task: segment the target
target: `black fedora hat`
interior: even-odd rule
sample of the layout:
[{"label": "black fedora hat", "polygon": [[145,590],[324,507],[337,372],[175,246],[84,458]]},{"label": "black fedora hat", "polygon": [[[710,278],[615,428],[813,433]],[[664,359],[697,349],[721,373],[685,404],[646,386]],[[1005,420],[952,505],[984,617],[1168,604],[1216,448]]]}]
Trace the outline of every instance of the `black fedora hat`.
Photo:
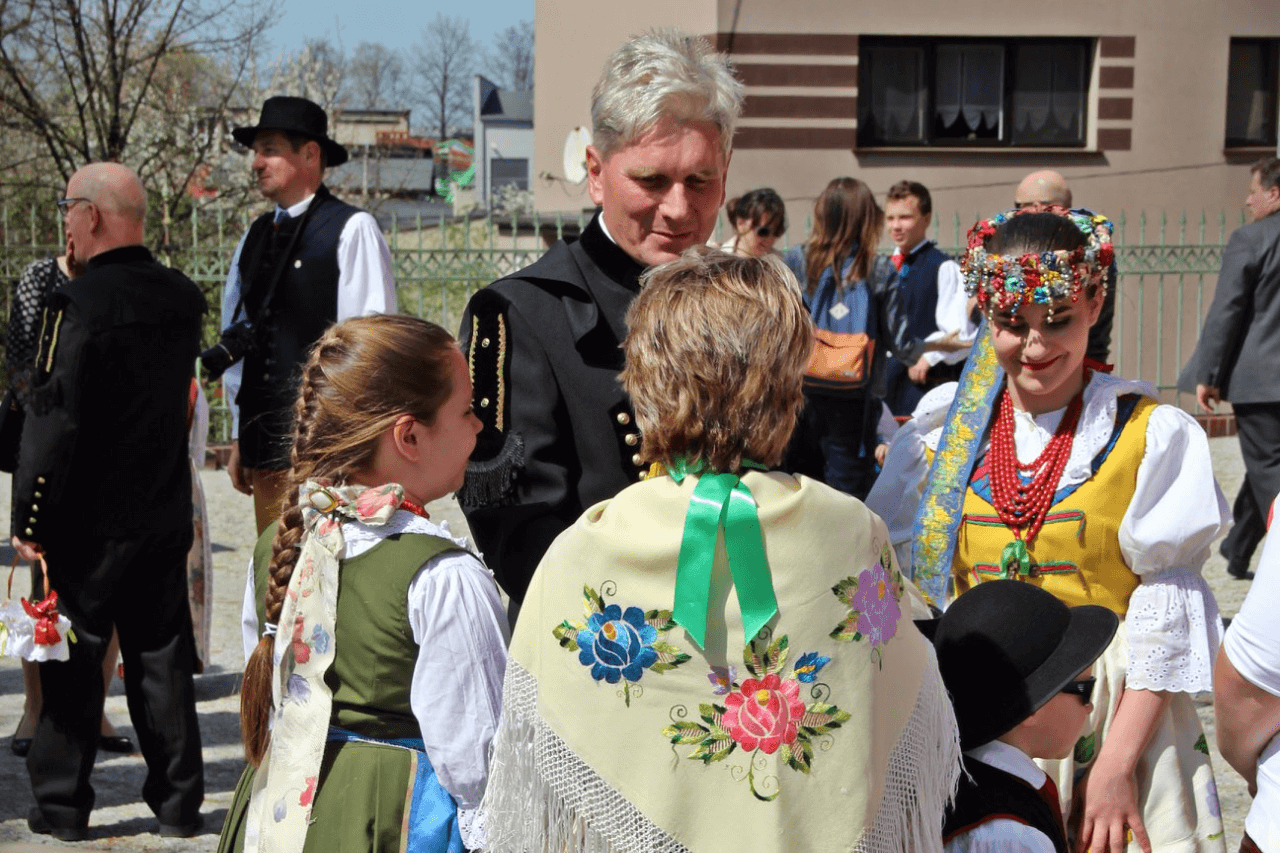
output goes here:
[{"label": "black fedora hat", "polygon": [[233,128],[232,135],[236,141],[250,148],[258,132],[265,130],[278,130],[302,135],[315,140],[324,149],[327,166],[333,167],[346,163],[349,154],[343,146],[328,137],[327,115],[323,108],[308,99],[288,96],[274,96],[264,101],[258,123],[253,126]]},{"label": "black fedora hat", "polygon": [[915,623],[934,644],[942,677],[955,709],[963,750],[979,746],[1007,733],[1050,700],[1103,653],[1118,628],[1118,616],[1105,607],[1091,604],[1069,608],[1051,594],[1034,585],[1014,580],[998,580],[981,583],[955,600],[940,618]]}]

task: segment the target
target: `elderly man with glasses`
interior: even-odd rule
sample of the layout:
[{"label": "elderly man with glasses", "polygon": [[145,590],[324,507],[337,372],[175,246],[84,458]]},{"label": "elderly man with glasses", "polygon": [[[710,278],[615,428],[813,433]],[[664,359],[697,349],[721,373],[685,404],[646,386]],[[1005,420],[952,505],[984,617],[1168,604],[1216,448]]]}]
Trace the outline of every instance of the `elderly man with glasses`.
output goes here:
[{"label": "elderly man with glasses", "polygon": [[49,297],[28,391],[29,402],[14,480],[12,527],[14,548],[27,561],[44,560],[60,613],[69,618],[76,637],[67,660],[39,663],[44,702],[26,760],[36,804],[27,819],[31,831],[70,841],[84,839],[95,795],[89,779],[98,745],[103,692],[102,661],[115,627],[118,631],[130,714],[148,770],[143,792],[164,836],[191,836],[201,828],[203,766],[192,675],[195,657],[186,585],[186,560],[193,536],[186,416],[188,395],[206,307],[202,292],[185,276],[158,263],[143,245],[146,196],[136,174],[120,164],[102,163],[84,166],[68,181],[66,198],[60,200],[73,279]]}]

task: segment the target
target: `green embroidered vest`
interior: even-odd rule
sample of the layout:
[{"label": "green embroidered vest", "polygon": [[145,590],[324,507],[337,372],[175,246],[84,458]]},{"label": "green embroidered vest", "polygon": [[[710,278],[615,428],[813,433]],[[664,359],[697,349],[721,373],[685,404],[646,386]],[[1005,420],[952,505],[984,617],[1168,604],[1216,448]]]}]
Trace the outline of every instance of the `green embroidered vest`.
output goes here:
[{"label": "green embroidered vest", "polygon": [[[422,735],[410,704],[410,688],[418,651],[407,613],[407,593],[410,582],[424,563],[445,551],[460,550],[451,540],[424,534],[399,534],[388,537],[364,554],[340,561],[336,635],[339,651],[325,679],[333,694],[332,724],[376,738],[418,738]],[[255,588],[264,593],[276,525],[271,525],[259,538],[254,551]],[[257,594],[258,625],[266,624],[264,594]],[[291,629],[281,626],[281,633]]]}]

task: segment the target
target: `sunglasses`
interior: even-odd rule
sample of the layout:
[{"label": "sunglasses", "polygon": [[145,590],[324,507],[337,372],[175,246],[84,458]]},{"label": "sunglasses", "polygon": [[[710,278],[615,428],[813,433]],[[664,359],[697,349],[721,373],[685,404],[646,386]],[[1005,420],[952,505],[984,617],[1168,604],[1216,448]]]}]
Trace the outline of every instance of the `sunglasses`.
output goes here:
[{"label": "sunglasses", "polygon": [[781,237],[784,232],[784,229],[777,229],[767,226],[762,226],[755,229],[756,235],[761,238],[775,237]]},{"label": "sunglasses", "polygon": [[1069,683],[1060,690],[1061,693],[1072,694],[1079,697],[1082,705],[1089,705],[1096,682],[1096,677],[1090,677],[1088,678],[1075,681]]}]

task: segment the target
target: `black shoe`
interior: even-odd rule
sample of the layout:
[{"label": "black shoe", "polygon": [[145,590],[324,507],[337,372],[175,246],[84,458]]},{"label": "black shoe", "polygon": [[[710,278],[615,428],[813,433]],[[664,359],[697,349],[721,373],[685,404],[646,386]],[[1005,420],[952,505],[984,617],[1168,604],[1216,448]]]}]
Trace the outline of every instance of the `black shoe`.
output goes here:
[{"label": "black shoe", "polygon": [[131,754],[136,752],[135,746],[131,739],[126,736],[118,735],[106,735],[104,734],[99,736],[98,746],[99,750],[113,753],[126,754]]},{"label": "black shoe", "polygon": [[38,807],[34,807],[30,810],[27,822],[29,830],[34,834],[51,836],[61,841],[68,842],[75,842],[84,840],[87,836],[87,827],[55,827],[51,826]]},{"label": "black shoe", "polygon": [[1249,570],[1249,565],[1247,561],[1241,562],[1229,561],[1226,568],[1227,573],[1234,578],[1238,580],[1250,580],[1254,579],[1254,572]]},{"label": "black shoe", "polygon": [[204,826],[203,816],[197,815],[193,822],[181,824],[160,824],[157,834],[161,837],[176,838],[189,838],[200,834]]},{"label": "black shoe", "polygon": [[32,738],[19,738],[15,736],[11,740],[10,748],[12,753],[16,756],[21,757],[27,756],[32,742]]}]

